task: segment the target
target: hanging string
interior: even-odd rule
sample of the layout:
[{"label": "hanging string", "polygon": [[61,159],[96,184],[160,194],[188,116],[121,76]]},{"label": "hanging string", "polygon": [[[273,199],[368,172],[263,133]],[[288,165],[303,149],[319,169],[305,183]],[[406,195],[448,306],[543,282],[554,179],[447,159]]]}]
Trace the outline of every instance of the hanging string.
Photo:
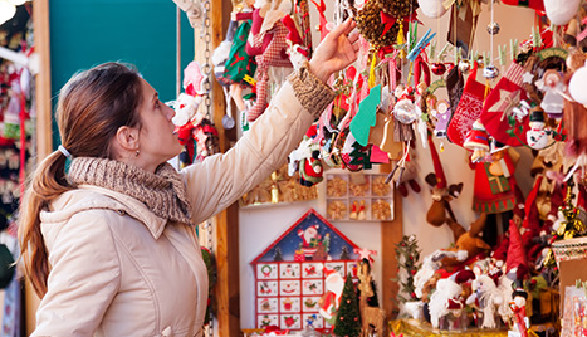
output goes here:
[{"label": "hanging string", "polygon": [[494,0],[490,0],[490,51],[490,64],[493,64],[494,56],[494,37],[495,35],[493,31],[493,25],[495,24],[494,15]]}]

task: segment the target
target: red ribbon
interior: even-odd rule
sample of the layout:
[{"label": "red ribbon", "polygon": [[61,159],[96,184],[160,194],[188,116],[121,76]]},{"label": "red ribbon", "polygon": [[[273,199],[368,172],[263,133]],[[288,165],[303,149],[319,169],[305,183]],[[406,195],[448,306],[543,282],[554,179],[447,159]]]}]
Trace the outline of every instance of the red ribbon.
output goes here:
[{"label": "red ribbon", "polygon": [[[424,74],[424,80],[428,88],[431,84],[431,76],[429,67],[427,63],[427,57],[424,51],[422,51],[417,57],[414,64],[415,68],[414,72],[415,80],[416,85],[420,83],[420,78],[423,71]],[[423,59],[425,58],[426,60]]]},{"label": "red ribbon", "polygon": [[[382,11],[381,14],[381,23],[384,24],[384,29],[382,33],[383,37],[391,28],[397,21],[398,20],[394,17]],[[404,16],[403,19],[404,22],[410,22],[415,21],[417,20],[416,13],[417,12],[414,12],[410,15]]]},{"label": "red ribbon", "polygon": [[[20,96],[20,109],[19,113],[20,127],[20,160],[19,179],[20,193],[20,197],[23,198],[25,189],[25,159],[26,141],[25,122],[26,114],[25,116],[26,99],[25,95],[24,90],[21,85]],[[22,69],[21,72],[22,75]]]}]

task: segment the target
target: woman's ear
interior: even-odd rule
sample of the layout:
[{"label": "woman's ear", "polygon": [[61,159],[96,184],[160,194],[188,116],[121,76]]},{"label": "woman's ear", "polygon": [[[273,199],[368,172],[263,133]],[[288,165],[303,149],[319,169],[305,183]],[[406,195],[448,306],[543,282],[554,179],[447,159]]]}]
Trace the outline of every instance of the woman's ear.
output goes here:
[{"label": "woman's ear", "polygon": [[125,126],[121,126],[123,127],[118,128],[115,138],[116,143],[118,148],[124,151],[135,152],[140,149],[139,135],[140,133],[138,129],[133,127]]}]

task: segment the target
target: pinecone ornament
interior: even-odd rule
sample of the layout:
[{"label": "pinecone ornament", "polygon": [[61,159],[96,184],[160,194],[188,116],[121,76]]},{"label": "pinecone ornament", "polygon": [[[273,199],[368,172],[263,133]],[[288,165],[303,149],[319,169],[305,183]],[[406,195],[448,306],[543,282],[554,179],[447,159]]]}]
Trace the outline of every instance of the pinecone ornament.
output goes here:
[{"label": "pinecone ornament", "polygon": [[377,3],[383,12],[396,18],[400,19],[407,16],[411,16],[414,11],[419,7],[417,0],[376,0]]},{"label": "pinecone ornament", "polygon": [[[381,16],[382,8],[378,2],[382,0],[368,0],[365,4],[362,10],[359,10],[355,18],[359,32],[369,41],[374,48],[379,48],[389,46],[395,43],[399,29],[398,23],[393,24],[391,28],[384,34],[385,25],[382,23]],[[392,1],[387,0],[386,2],[392,3]]]}]

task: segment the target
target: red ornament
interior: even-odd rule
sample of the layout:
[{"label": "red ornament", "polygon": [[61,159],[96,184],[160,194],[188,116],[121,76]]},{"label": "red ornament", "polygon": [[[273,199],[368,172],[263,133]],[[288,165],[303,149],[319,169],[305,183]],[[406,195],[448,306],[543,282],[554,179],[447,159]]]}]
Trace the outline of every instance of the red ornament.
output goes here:
[{"label": "red ornament", "polygon": [[410,294],[411,298],[416,298],[416,296],[415,292],[413,292]]},{"label": "red ornament", "polygon": [[431,66],[431,72],[436,75],[441,75],[445,73],[446,72],[446,68],[445,64],[441,63],[433,63]]}]

